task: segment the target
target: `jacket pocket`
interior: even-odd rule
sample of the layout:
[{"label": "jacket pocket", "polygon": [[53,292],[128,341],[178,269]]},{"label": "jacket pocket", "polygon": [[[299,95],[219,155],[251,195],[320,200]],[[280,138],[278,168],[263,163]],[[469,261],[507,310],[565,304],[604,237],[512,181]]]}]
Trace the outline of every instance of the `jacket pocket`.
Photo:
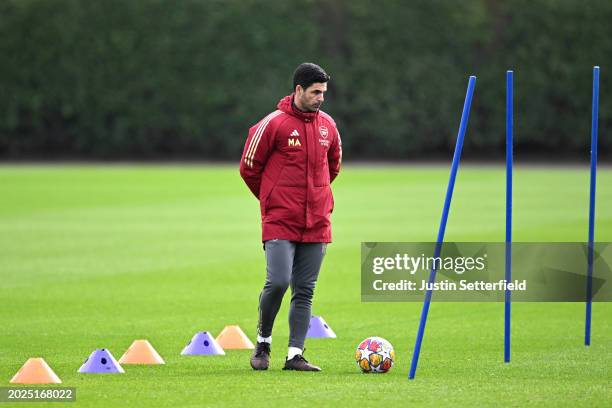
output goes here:
[{"label": "jacket pocket", "polygon": [[276,186],[276,184],[272,184],[266,191],[264,191],[260,198],[259,203],[260,201],[260,212],[262,217],[266,216],[266,211],[268,207],[268,203],[273,192]]},{"label": "jacket pocket", "polygon": [[[260,197],[260,210],[262,217],[266,215],[266,212],[269,206],[270,198],[274,192],[274,191],[279,183],[280,176],[276,177],[276,179],[273,179],[265,174],[263,180],[265,183],[266,188],[264,189],[262,183],[262,193]],[[282,174],[284,166],[279,173]]]},{"label": "jacket pocket", "polygon": [[280,220],[287,225],[303,225],[305,221],[306,197],[306,190],[301,187],[297,187],[283,186],[279,184],[272,191],[265,203],[264,214],[264,222]]},{"label": "jacket pocket", "polygon": [[326,217],[330,215],[333,209],[333,198],[330,185],[325,185],[324,186],[316,187],[314,193],[311,197],[312,213],[317,216]]},{"label": "jacket pocket", "polygon": [[319,187],[330,185],[330,181],[329,166],[327,158],[327,150],[324,149],[323,146],[318,146],[316,166],[313,180],[314,186]]}]

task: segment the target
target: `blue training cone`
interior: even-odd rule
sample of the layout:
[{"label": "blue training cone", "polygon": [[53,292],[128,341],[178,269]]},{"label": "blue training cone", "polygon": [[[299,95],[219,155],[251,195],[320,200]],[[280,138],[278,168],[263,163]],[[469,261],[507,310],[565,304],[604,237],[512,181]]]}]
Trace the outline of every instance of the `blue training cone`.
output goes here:
[{"label": "blue training cone", "polygon": [[226,355],[223,349],[209,332],[200,332],[196,333],[186,347],[182,350],[181,355]]},{"label": "blue training cone", "polygon": [[124,373],[124,370],[121,366],[107,349],[95,349],[85,361],[78,371],[80,373]]},{"label": "blue training cone", "polygon": [[321,316],[317,316],[313,315],[311,318],[306,338],[336,338],[337,336],[331,328]]}]

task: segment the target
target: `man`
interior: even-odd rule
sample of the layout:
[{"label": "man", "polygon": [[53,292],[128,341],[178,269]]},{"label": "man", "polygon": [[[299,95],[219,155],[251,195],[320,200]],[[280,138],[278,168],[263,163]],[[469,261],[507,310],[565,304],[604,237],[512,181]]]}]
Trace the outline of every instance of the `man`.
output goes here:
[{"label": "man", "polygon": [[341,140],[332,117],[320,110],[330,77],[321,67],[311,63],[303,63],[295,70],[293,80],[293,93],[281,99],[276,110],[265,117],[250,129],[240,164],[240,173],[246,184],[259,201],[262,220],[262,239],[265,251],[267,272],[264,286],[260,295],[257,346],[251,358],[251,367],[256,370],[266,370],[269,366],[273,324],[285,292],[290,284],[292,293],[289,316],[290,333],[289,347],[284,370],[320,371],[319,367],[309,363],[303,356],[305,338],[309,326],[313,293],[327,244],[331,242],[330,216],[333,209],[333,199],[330,184],[339,173],[341,161]]}]

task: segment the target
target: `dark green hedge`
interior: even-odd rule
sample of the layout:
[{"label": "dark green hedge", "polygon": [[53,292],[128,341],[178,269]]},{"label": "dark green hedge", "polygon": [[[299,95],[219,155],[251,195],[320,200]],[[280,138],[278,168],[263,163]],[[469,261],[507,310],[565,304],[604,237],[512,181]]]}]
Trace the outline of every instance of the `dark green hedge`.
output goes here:
[{"label": "dark green hedge", "polygon": [[611,151],[612,106],[609,102],[612,82],[612,30],[612,2],[559,0],[471,1],[295,1],[29,0],[0,1],[0,157],[128,158],[200,157],[210,159],[235,159],[240,155],[248,127],[274,108],[279,98],[289,92],[291,72],[301,61],[319,62],[332,76],[325,109],[335,117],[342,132],[346,158],[429,158],[452,151],[469,73],[479,76],[465,150],[467,156],[488,158],[504,154],[505,70],[515,70],[516,120],[516,157],[529,154],[584,157],[588,154],[592,65],[601,65],[600,143],[602,154]]}]

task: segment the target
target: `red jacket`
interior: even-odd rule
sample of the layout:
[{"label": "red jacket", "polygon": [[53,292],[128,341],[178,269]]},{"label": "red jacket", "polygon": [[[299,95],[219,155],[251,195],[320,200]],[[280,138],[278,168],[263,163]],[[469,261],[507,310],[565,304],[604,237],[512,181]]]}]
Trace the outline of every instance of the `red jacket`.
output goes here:
[{"label": "red jacket", "polygon": [[334,204],[330,184],[339,173],[341,161],[341,140],[334,121],[329,115],[321,111],[306,113],[299,111],[293,104],[293,94],[280,99],[276,110],[250,128],[240,164],[240,173],[249,188],[259,200],[262,220],[262,241],[274,239],[283,239],[299,242],[332,242],[330,217]]}]

